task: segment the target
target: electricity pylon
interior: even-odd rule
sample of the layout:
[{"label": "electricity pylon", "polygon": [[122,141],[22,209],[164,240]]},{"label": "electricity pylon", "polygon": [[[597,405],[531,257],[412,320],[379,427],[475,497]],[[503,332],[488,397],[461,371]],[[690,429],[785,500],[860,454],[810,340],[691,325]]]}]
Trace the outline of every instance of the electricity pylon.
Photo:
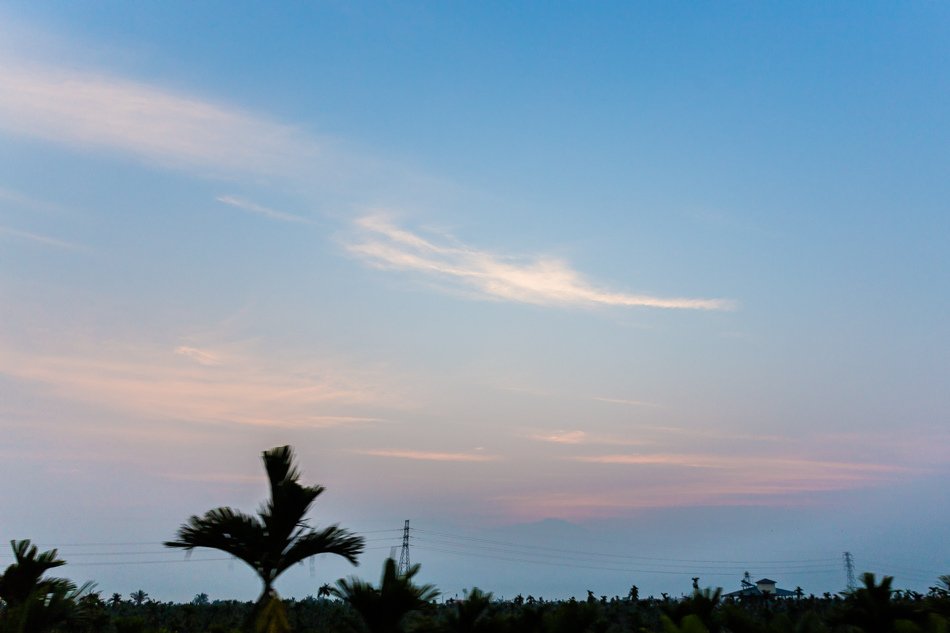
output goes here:
[{"label": "electricity pylon", "polygon": [[410,545],[410,533],[409,520],[407,519],[404,524],[403,537],[402,545],[397,570],[400,575],[404,575],[408,574],[411,565],[410,560],[409,543]]}]

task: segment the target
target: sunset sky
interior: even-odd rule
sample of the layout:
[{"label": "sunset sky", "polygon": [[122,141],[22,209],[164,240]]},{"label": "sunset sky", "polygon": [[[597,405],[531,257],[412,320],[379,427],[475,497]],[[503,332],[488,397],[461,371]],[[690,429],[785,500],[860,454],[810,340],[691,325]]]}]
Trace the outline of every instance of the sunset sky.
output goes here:
[{"label": "sunset sky", "polygon": [[0,7],[0,542],[28,537],[68,559],[62,574],[125,594],[140,588],[162,599],[253,597],[260,591],[251,573],[213,552],[197,552],[190,562],[160,546],[188,516],[224,504],[252,511],[266,494],[259,452],[275,445],[294,444],[306,480],[327,486],[311,518],[365,532],[370,547],[359,569],[325,559],[291,572],[277,589],[298,597],[353,571],[372,579],[410,518],[421,577],[451,595],[475,584],[498,594],[559,595],[688,592],[692,575],[732,591],[745,569],[815,593],[844,589],[843,551],[853,551],[858,570],[896,575],[896,586],[924,589],[950,570],[950,387],[950,5],[943,3],[456,3],[10,2]]}]

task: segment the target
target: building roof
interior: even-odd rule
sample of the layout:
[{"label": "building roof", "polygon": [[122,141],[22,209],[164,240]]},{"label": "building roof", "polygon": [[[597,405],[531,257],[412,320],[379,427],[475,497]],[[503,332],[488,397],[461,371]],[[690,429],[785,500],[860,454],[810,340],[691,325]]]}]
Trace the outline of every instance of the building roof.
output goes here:
[{"label": "building roof", "polygon": [[775,584],[775,581],[765,579],[757,582],[757,584],[746,586],[739,590],[725,594],[723,597],[728,598],[737,598],[763,596],[767,595],[777,597],[792,597],[797,596],[796,592],[775,587],[771,592],[763,592],[757,585],[760,584]]}]

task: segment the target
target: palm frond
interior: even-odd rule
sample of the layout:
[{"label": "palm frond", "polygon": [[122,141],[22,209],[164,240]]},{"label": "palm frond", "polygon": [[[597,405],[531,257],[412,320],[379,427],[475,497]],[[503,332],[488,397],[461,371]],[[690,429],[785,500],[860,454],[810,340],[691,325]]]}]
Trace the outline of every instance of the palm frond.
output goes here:
[{"label": "palm frond", "polygon": [[321,486],[305,487],[296,482],[286,482],[276,487],[276,491],[270,500],[264,504],[259,512],[260,519],[266,527],[268,532],[274,540],[281,541],[289,539],[296,529],[303,524],[306,515],[317,496],[324,490]]},{"label": "palm frond", "polygon": [[335,526],[317,532],[307,526],[306,515],[313,502],[325,489],[321,486],[305,486],[299,483],[300,472],[294,465],[294,452],[288,445],[265,450],[262,455],[271,491],[270,499],[262,504],[256,517],[227,507],[214,509],[201,516],[193,516],[179,528],[176,540],[166,542],[165,546],[189,550],[200,547],[208,547],[226,552],[242,560],[252,567],[264,583],[261,601],[271,593],[274,580],[291,565],[316,554],[328,553],[341,555],[355,565],[363,547],[363,539]]},{"label": "palm frond", "polygon": [[262,453],[262,457],[273,494],[275,486],[291,481],[296,482],[300,476],[299,470],[294,465],[294,454],[293,449],[289,446],[282,446],[270,449]]},{"label": "palm frond", "polygon": [[364,541],[363,537],[355,535],[348,531],[334,525],[319,531],[312,530],[301,535],[295,540],[283,551],[281,563],[276,567],[277,574],[281,573],[292,565],[312,556],[320,554],[335,554],[343,557],[353,564],[358,564],[357,557],[362,553],[364,546]]},{"label": "palm frond", "polygon": [[11,547],[14,553],[15,562],[8,566],[0,578],[0,599],[10,603],[20,603],[25,601],[32,592],[39,590],[45,591],[60,587],[60,583],[70,583],[63,579],[56,579],[42,578],[48,570],[67,564],[63,560],[57,559],[57,553],[55,549],[40,553],[35,545],[31,545],[30,540],[26,539],[21,541],[11,540]]},{"label": "palm frond", "polygon": [[257,518],[228,507],[222,507],[208,511],[203,517],[193,516],[178,531],[177,540],[164,542],[164,546],[189,550],[199,547],[204,547],[221,550],[244,561],[256,569],[261,568],[260,555],[267,541],[264,527]]}]

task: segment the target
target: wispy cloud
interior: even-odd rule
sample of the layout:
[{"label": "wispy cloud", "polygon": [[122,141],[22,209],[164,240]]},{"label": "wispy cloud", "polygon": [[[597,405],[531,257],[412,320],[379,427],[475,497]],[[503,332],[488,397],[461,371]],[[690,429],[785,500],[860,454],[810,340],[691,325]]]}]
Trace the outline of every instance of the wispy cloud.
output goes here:
[{"label": "wispy cloud", "polygon": [[7,57],[0,64],[0,128],[10,133],[61,143],[121,150],[155,161],[176,165],[259,173],[269,173],[285,169],[320,154],[320,147],[312,140],[305,140],[299,130],[226,106],[126,79],[30,63]]},{"label": "wispy cloud", "polygon": [[46,201],[37,199],[33,197],[4,187],[0,187],[0,201],[33,211],[37,211],[45,213],[72,213],[74,212],[60,205]]},{"label": "wispy cloud", "polygon": [[504,384],[494,386],[502,390],[534,396],[548,399],[553,398],[569,398],[579,400],[585,400],[636,407],[648,407],[659,408],[665,406],[654,402],[639,400],[608,397],[592,396],[580,394],[570,394],[566,393],[562,390],[558,391],[525,386]]},{"label": "wispy cloud", "polygon": [[215,423],[298,428],[335,426],[378,421],[382,418],[372,413],[382,407],[401,406],[398,397],[385,386],[386,379],[370,371],[358,371],[348,367],[272,358],[267,354],[232,350],[223,352],[188,346],[169,348],[153,345],[123,345],[72,347],[52,353],[19,350],[15,346],[0,344],[0,374],[40,385],[57,396],[133,413],[141,417]]},{"label": "wispy cloud", "polygon": [[174,349],[174,353],[178,355],[184,356],[193,360],[200,365],[211,366],[216,366],[222,363],[219,354],[212,351],[189,346],[182,345]]},{"label": "wispy cloud", "polygon": [[557,444],[574,445],[586,444],[593,445],[636,446],[652,443],[646,440],[636,440],[599,434],[593,434],[579,430],[559,430],[555,431],[534,433],[528,438],[538,441]]},{"label": "wispy cloud", "polygon": [[313,222],[306,218],[266,207],[235,196],[223,195],[216,198],[217,201],[267,218],[284,222],[310,224]]},{"label": "wispy cloud", "polygon": [[448,452],[437,452],[412,450],[380,449],[378,450],[359,450],[354,452],[363,455],[425,461],[454,462],[489,462],[498,461],[500,457],[478,453]]},{"label": "wispy cloud", "polygon": [[627,399],[602,397],[591,397],[591,400],[607,403],[631,406],[654,407],[659,407],[660,405],[651,402]]},{"label": "wispy cloud", "polygon": [[642,453],[638,454],[619,454],[573,457],[575,461],[604,464],[637,465],[654,465],[754,472],[760,469],[764,478],[772,477],[774,473],[805,478],[826,477],[836,473],[838,477],[846,479],[864,475],[868,476],[887,473],[906,472],[907,468],[886,464],[832,461],[795,458],[725,455],[701,454],[661,454]]},{"label": "wispy cloud", "polygon": [[888,464],[823,460],[694,454],[639,454],[578,457],[573,462],[635,467],[626,472],[622,468],[608,478],[598,469],[572,470],[572,479],[556,490],[542,489],[525,492],[504,493],[493,497],[512,514],[529,520],[548,517],[579,518],[620,516],[629,511],[646,508],[696,506],[804,504],[815,503],[817,494],[865,487],[914,473],[908,469]]},{"label": "wispy cloud", "polygon": [[677,436],[694,439],[699,438],[706,440],[729,441],[787,443],[794,443],[793,439],[787,436],[754,432],[731,431],[719,428],[710,428],[697,425],[692,427],[661,425],[639,425],[638,430],[645,432],[650,432],[658,434]]},{"label": "wispy cloud", "polygon": [[441,244],[396,226],[382,216],[374,215],[357,220],[358,238],[347,245],[347,249],[371,265],[384,269],[409,271],[438,278],[443,281],[460,285],[484,298],[550,306],[639,306],[672,309],[726,310],[734,307],[732,302],[724,299],[666,298],[606,290],[595,285],[563,261],[546,257],[530,259],[500,255],[459,244],[447,236],[441,236]]},{"label": "wispy cloud", "polygon": [[49,247],[73,251],[88,251],[87,247],[44,235],[39,234],[3,226],[0,226],[0,235],[5,235],[11,237],[36,243]]},{"label": "wispy cloud", "polygon": [[243,475],[228,473],[195,473],[165,472],[160,474],[163,478],[178,481],[183,481],[205,483],[212,483],[236,485],[258,485],[264,482],[263,476],[259,475]]},{"label": "wispy cloud", "polygon": [[583,443],[589,439],[588,434],[583,431],[575,430],[573,431],[556,431],[548,433],[543,433],[532,435],[531,438],[541,441],[560,444],[579,444]]}]

